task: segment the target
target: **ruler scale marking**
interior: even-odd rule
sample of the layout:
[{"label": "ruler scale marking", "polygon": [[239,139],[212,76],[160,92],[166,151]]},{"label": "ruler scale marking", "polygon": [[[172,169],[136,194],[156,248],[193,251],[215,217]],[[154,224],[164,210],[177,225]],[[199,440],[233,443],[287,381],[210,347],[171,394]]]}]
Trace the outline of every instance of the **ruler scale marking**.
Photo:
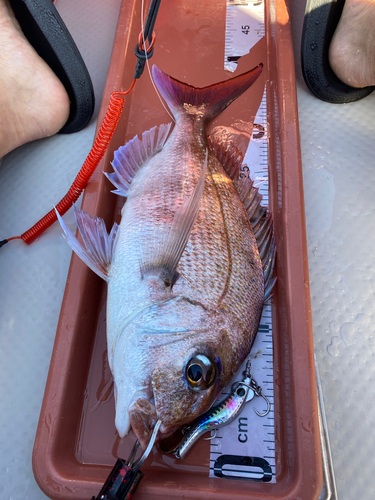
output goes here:
[{"label": "ruler scale marking", "polygon": [[[246,405],[238,420],[216,431],[216,437],[211,440],[210,467],[210,476],[235,477],[244,479],[261,478],[265,481],[276,482],[275,473],[275,460],[273,370],[272,316],[270,304],[264,306],[257,336],[250,354],[253,379],[262,381],[262,392],[270,401],[271,409],[266,418],[260,418],[253,412],[254,407],[261,412],[265,401],[256,397]],[[265,35],[264,12],[264,2],[259,0],[243,0],[233,1],[227,0],[227,8],[224,64],[225,69],[232,72],[236,71],[238,58],[247,53]],[[251,177],[263,196],[262,205],[267,206],[269,201],[268,188],[268,145],[267,122],[267,97],[265,91],[258,111],[254,121],[252,137],[244,159],[244,166],[247,166]],[[267,466],[253,467],[243,470],[234,464],[223,466],[218,474],[217,456],[222,460],[232,456],[249,456],[258,464],[267,463]]]}]

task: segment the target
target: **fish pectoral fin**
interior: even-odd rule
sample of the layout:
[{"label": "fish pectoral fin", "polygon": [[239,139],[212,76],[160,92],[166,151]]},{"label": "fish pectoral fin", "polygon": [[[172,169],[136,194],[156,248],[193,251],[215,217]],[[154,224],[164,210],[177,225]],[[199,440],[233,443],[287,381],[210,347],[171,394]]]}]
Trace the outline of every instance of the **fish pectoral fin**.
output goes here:
[{"label": "fish pectoral fin", "polygon": [[[170,228],[166,231],[158,250],[153,250],[153,254],[148,256],[142,255],[141,270],[142,275],[151,274],[155,274],[164,281],[167,286],[173,285],[176,280],[177,274],[177,267],[187,243],[199,211],[204,188],[208,162],[208,150],[206,150],[205,159],[199,179],[193,191],[184,201],[175,213]],[[155,247],[150,244],[150,249]]]},{"label": "fish pectoral fin", "polygon": [[110,233],[107,232],[104,221],[100,218],[90,216],[73,205],[74,215],[85,246],[82,245],[70,230],[56,210],[57,217],[64,233],[64,238],[72,249],[81,259],[91,269],[102,278],[107,281],[109,280],[109,271],[113,253],[117,239],[119,226],[115,223]]},{"label": "fish pectoral fin", "polygon": [[127,198],[130,185],[134,177],[138,171],[147,160],[162,149],[170,132],[171,123],[167,124],[163,124],[158,127],[154,127],[149,130],[144,132],[141,140],[136,136],[125,145],[116,150],[114,154],[114,159],[112,163],[114,173],[105,173],[106,176],[117,189],[111,192]]},{"label": "fish pectoral fin", "polygon": [[235,146],[233,142],[220,140],[220,138],[208,136],[208,143],[210,148],[215,154],[218,159],[222,165],[224,169],[232,181],[237,181],[239,177],[240,171],[243,161],[243,156],[239,149]]}]

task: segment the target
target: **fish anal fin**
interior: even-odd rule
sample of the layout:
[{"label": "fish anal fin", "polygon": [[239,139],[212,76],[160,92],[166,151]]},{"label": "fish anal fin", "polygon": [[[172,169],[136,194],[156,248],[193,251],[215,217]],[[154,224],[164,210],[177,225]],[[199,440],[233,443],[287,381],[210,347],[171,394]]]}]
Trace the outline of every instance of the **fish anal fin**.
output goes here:
[{"label": "fish anal fin", "polygon": [[240,172],[241,167],[243,162],[243,156],[239,149],[235,146],[233,142],[229,141],[223,141],[216,137],[211,137],[211,135],[208,139],[208,143],[211,150],[213,151],[225,170],[229,177],[234,181],[238,180]]},{"label": "fish anal fin", "polygon": [[65,239],[74,252],[80,257],[83,262],[98,275],[105,280],[109,281],[109,271],[114,249],[117,241],[119,226],[115,223],[110,233],[107,232],[104,221],[100,218],[90,216],[82,210],[78,209],[73,205],[74,213],[78,228],[83,240],[84,246],[80,243],[76,237],[70,230],[62,218],[56,210],[57,217],[63,230],[63,235]]},{"label": "fish anal fin", "polygon": [[155,154],[162,150],[168,136],[170,130],[171,124],[163,124],[158,127],[154,127],[142,134],[142,140],[136,136],[126,144],[115,151],[112,166],[114,170],[112,173],[105,173],[106,176],[117,189],[111,192],[127,198],[131,183],[135,175],[145,162]]}]

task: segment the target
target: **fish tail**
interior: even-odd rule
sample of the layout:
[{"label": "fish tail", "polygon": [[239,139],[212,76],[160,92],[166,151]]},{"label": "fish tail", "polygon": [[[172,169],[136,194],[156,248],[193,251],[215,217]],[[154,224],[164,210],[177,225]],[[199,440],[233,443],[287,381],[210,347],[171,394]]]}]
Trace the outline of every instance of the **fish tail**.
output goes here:
[{"label": "fish tail", "polygon": [[188,111],[187,106],[199,107],[203,106],[203,119],[207,122],[209,122],[225,109],[238,97],[251,86],[262,72],[263,64],[259,65],[247,72],[228,80],[205,87],[201,88],[197,88],[177,80],[164,73],[154,65],[152,71],[154,81],[160,93],[176,118],[183,113]]}]

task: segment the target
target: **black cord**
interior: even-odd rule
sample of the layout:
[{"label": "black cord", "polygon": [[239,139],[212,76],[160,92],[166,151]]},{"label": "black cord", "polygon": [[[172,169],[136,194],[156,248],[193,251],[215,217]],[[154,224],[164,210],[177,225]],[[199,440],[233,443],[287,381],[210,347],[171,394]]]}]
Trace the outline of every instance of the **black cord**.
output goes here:
[{"label": "black cord", "polygon": [[[143,36],[143,46],[147,39],[150,45],[151,44],[154,27],[160,4],[162,0],[152,0],[148,13],[144,29]],[[146,61],[146,60],[151,58],[154,52],[154,47],[148,53],[146,49],[147,48],[141,49],[138,43],[135,49],[135,54],[138,59],[134,76],[135,79],[139,79],[143,73]]]}]

